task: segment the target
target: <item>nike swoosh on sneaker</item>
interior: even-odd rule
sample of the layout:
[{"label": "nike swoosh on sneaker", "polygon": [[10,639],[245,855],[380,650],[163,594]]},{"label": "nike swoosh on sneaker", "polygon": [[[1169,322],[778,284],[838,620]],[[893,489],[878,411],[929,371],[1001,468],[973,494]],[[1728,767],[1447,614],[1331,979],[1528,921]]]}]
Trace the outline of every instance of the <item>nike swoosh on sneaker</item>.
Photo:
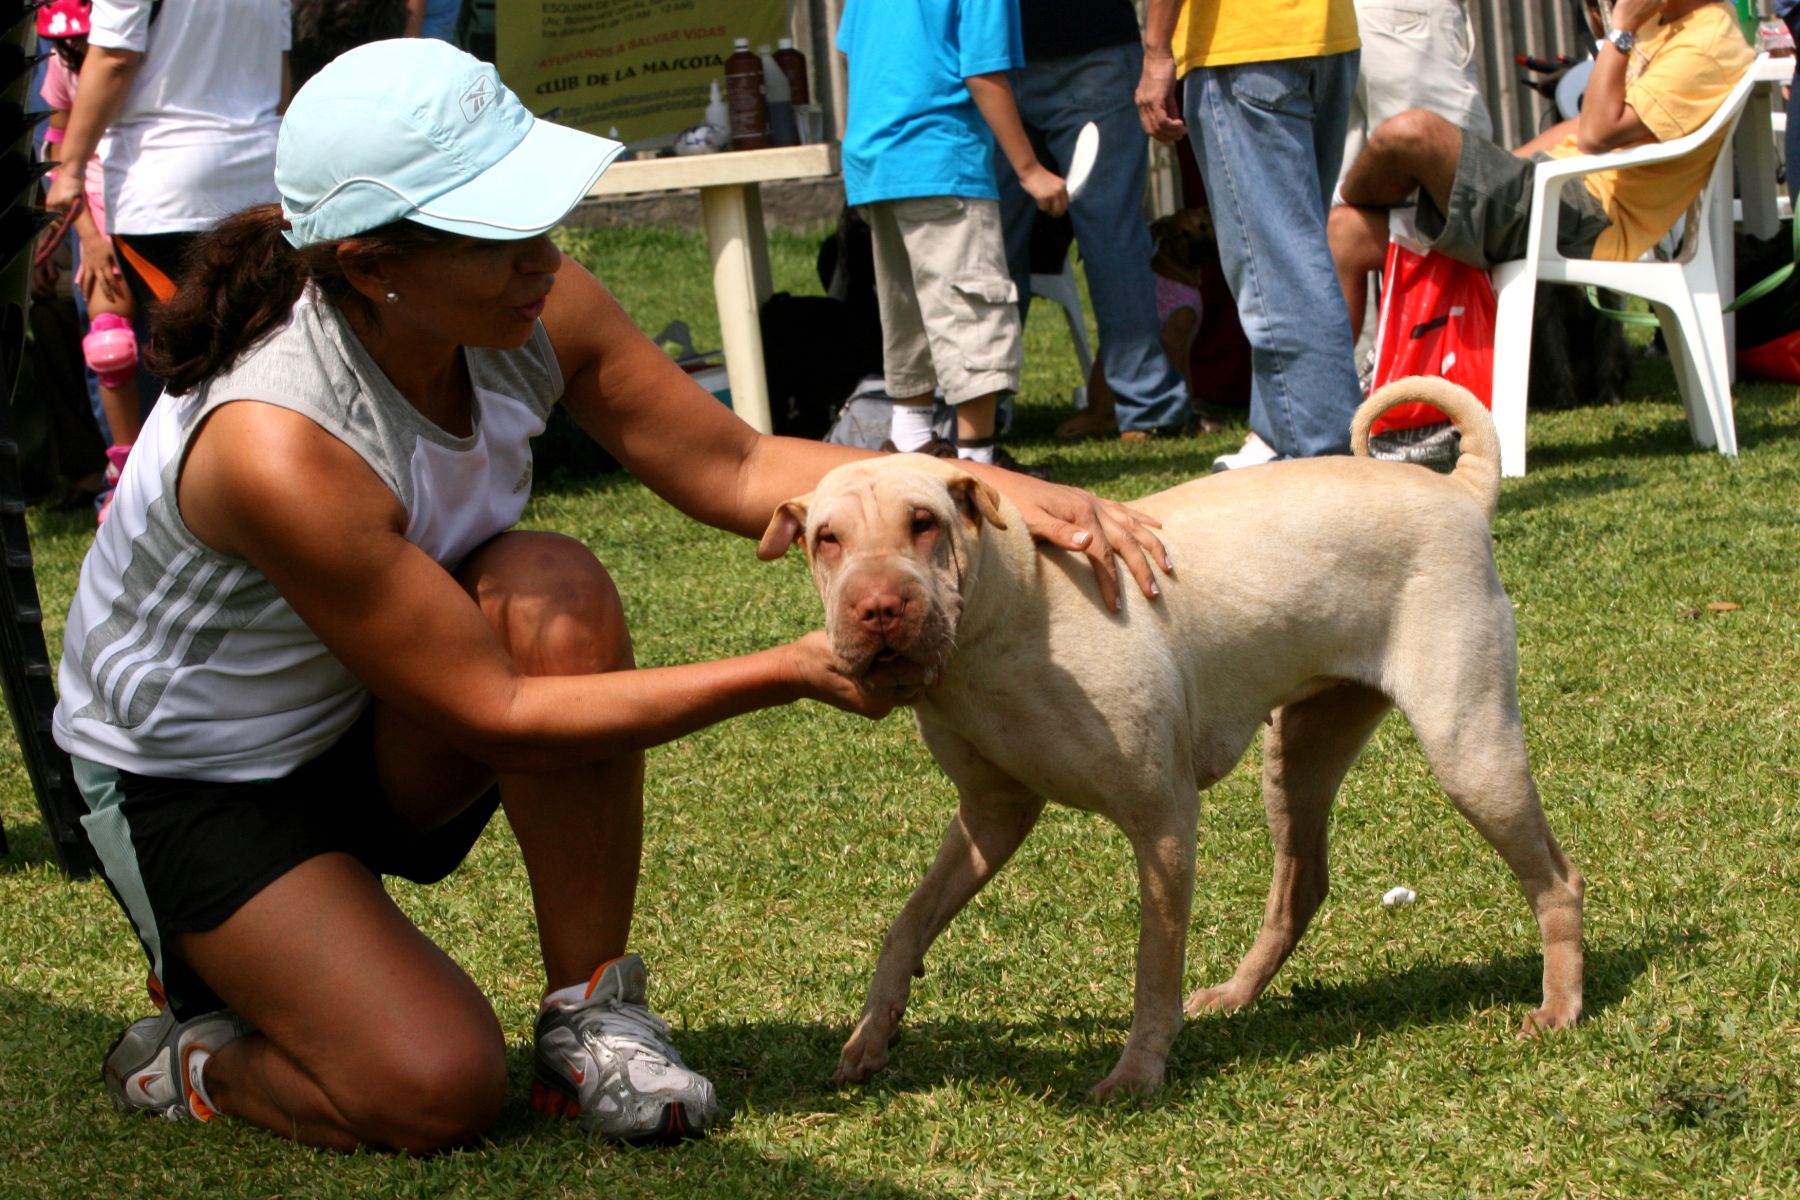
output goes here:
[{"label": "nike swoosh on sneaker", "polygon": [[159,1106],[166,1102],[166,1097],[159,1095],[151,1090],[152,1086],[163,1083],[167,1077],[161,1072],[144,1072],[134,1077],[131,1082],[131,1086],[137,1093],[136,1099],[141,1103],[153,1107]]}]

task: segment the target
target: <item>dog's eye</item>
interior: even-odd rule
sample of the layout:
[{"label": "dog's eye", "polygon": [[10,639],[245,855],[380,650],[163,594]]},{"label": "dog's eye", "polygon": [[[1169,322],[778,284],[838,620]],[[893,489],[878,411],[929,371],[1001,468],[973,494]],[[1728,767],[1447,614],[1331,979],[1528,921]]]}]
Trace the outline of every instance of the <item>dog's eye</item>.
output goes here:
[{"label": "dog's eye", "polygon": [[835,545],[839,542],[837,536],[833,531],[828,528],[821,528],[816,535],[816,543],[820,545]]},{"label": "dog's eye", "polygon": [[912,518],[911,529],[913,536],[920,536],[937,528],[938,523],[935,515],[926,510],[916,510]]}]

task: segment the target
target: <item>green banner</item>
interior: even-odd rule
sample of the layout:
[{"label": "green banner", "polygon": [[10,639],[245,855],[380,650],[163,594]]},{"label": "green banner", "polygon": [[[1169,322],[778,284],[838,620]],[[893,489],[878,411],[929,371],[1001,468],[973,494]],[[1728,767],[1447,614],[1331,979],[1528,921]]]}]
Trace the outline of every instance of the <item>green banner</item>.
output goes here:
[{"label": "green banner", "polygon": [[724,62],[738,37],[748,38],[753,49],[787,34],[787,0],[507,0],[497,6],[497,65],[504,81],[535,114],[603,136],[613,130],[628,144],[662,141],[703,120],[711,80],[718,80],[723,93]]}]

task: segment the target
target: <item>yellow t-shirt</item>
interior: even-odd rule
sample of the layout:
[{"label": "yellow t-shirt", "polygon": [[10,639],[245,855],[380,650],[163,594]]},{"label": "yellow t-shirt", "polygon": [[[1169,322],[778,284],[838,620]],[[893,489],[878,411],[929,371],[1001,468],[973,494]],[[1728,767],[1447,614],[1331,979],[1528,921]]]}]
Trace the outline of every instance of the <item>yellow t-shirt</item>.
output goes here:
[{"label": "yellow t-shirt", "polygon": [[[1626,102],[1658,140],[1665,142],[1694,132],[1710,118],[1755,58],[1729,8],[1713,2],[1671,23],[1658,22],[1641,30],[1626,71]],[[1614,222],[1596,242],[1593,258],[1628,261],[1638,258],[1666,234],[1706,184],[1723,139],[1723,133],[1702,150],[1678,160],[1588,175],[1582,180]],[[1549,152],[1555,158],[1581,154],[1574,136]]]},{"label": "yellow t-shirt", "polygon": [[1293,59],[1346,52],[1360,47],[1353,0],[1187,0],[1179,14],[1172,47],[1180,75],[1196,68]]}]

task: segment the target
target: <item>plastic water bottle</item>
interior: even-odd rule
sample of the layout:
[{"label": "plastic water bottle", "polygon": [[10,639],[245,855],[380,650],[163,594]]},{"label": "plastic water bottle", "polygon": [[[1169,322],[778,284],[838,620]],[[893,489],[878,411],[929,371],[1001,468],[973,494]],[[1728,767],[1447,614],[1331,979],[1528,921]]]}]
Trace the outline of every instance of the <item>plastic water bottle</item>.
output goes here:
[{"label": "plastic water bottle", "polygon": [[799,135],[787,78],[767,44],[757,48],[764,74],[764,90],[768,106],[771,141],[777,146],[791,146],[799,144]]}]

